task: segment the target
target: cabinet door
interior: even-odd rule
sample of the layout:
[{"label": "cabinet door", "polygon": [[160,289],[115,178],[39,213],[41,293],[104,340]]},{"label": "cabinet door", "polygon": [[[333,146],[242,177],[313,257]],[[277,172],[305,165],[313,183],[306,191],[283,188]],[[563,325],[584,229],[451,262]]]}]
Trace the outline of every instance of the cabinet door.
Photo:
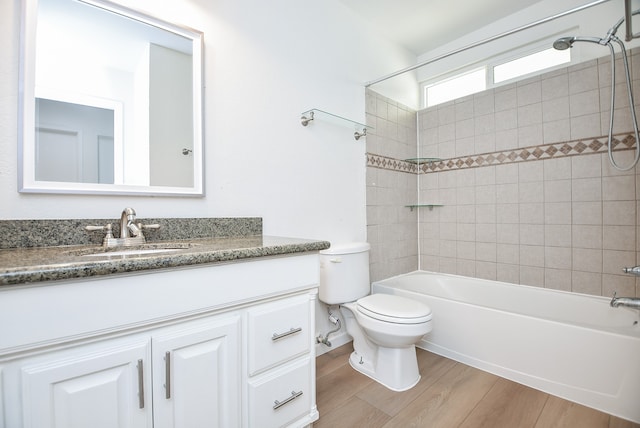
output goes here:
[{"label": "cabinet door", "polygon": [[40,358],[32,364],[26,363],[22,368],[24,426],[31,428],[133,428],[151,426],[151,398],[149,394],[145,396],[144,391],[150,391],[150,380],[151,367],[146,363],[150,361],[150,337],[135,339],[121,339],[88,345],[64,351],[53,353],[44,358]]},{"label": "cabinet door", "polygon": [[187,323],[153,335],[154,403],[154,428],[223,427],[239,426],[240,416],[240,316],[223,315],[199,321]]}]

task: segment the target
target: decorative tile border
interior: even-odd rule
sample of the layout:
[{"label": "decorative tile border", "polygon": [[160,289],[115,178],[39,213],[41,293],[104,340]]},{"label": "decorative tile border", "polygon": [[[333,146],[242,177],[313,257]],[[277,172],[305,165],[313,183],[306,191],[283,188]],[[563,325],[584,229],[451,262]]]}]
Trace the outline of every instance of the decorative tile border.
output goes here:
[{"label": "decorative tile border", "polygon": [[[529,161],[533,161],[572,156],[607,152],[607,135],[589,140],[585,139],[534,146],[498,152],[488,153],[434,161],[418,165],[409,161],[396,159],[375,154],[367,153],[367,166],[383,169],[409,173],[429,173],[481,167]],[[614,151],[629,150],[635,146],[635,138],[631,133],[617,137],[613,137],[612,145]]]},{"label": "decorative tile border", "polygon": [[409,162],[405,160],[399,160],[394,158],[377,155],[369,153],[366,153],[367,159],[367,166],[383,169],[396,171],[410,173],[418,173],[418,165],[415,163]]}]

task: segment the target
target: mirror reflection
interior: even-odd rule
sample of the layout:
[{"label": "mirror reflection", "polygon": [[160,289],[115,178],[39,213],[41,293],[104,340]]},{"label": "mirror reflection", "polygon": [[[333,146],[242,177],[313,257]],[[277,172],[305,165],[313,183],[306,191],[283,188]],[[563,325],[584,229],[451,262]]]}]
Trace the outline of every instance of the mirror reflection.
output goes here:
[{"label": "mirror reflection", "polygon": [[139,193],[202,194],[201,77],[201,33],[175,26],[101,0],[29,0],[25,18],[24,86],[23,173],[21,191]]}]

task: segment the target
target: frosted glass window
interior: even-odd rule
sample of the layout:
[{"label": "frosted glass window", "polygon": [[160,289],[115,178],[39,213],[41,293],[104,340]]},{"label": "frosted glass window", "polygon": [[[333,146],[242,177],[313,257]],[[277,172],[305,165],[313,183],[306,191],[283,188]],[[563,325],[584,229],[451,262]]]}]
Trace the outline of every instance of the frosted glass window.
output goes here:
[{"label": "frosted glass window", "polygon": [[499,65],[493,66],[494,83],[498,83],[558,65],[570,62],[570,49],[562,50],[557,50],[553,48],[549,48]]},{"label": "frosted glass window", "polygon": [[432,106],[468,95],[482,91],[486,89],[486,68],[479,69],[447,79],[425,87],[426,108]]}]

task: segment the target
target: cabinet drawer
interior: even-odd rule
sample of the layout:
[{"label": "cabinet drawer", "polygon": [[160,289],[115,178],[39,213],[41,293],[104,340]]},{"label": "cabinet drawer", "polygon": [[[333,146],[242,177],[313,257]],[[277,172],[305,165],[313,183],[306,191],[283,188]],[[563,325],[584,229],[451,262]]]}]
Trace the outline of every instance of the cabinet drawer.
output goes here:
[{"label": "cabinet drawer", "polygon": [[276,302],[266,304],[248,310],[248,370],[250,376],[304,353],[309,352],[311,336],[310,325],[310,301],[308,296],[304,295]]},{"label": "cabinet drawer", "polygon": [[249,417],[249,427],[279,427],[289,424],[307,414],[311,411],[311,402],[312,398],[310,365],[311,361],[309,357],[272,371],[253,379],[249,383],[249,401],[248,405]]}]

